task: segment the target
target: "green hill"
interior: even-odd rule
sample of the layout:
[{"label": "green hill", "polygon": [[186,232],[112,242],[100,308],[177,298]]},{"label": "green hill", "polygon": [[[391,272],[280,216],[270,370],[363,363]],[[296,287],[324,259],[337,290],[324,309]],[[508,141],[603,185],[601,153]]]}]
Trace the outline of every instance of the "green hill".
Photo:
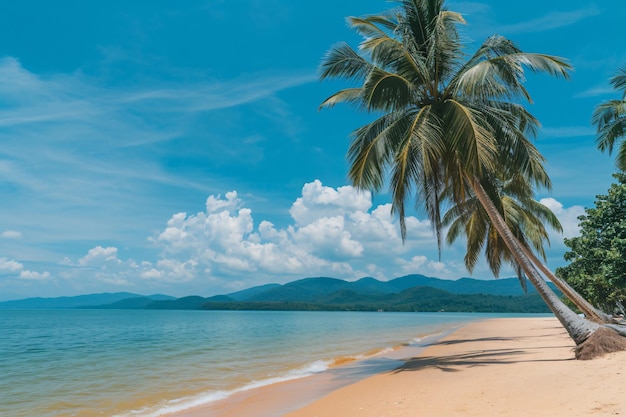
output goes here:
[{"label": "green hill", "polygon": [[532,287],[528,294],[524,294],[517,279],[483,280],[464,278],[457,280],[445,280],[416,274],[383,281],[368,276],[355,281],[348,281],[327,277],[306,278],[283,284],[267,284],[223,295],[217,295],[207,298],[195,295],[179,298],[162,295],[143,296],[131,293],[112,293],[53,298],[34,298],[0,303],[0,309],[102,308],[109,309],[177,309],[294,310],[441,311],[547,312],[546,306]]}]

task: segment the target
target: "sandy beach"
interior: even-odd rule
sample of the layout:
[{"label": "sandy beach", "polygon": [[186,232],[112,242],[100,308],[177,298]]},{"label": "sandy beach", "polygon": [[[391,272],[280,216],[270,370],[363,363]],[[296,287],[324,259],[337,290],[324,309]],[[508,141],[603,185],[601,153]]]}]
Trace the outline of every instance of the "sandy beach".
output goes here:
[{"label": "sandy beach", "polygon": [[578,361],[574,359],[573,344],[555,318],[525,319],[500,319],[470,324],[426,349],[422,354],[410,359],[401,367],[394,371],[374,376],[334,392],[320,400],[284,417],[340,417],[351,416],[366,417],[443,416],[568,416],[603,416],[626,415],[626,352],[614,353],[592,361]]},{"label": "sandy beach", "polygon": [[331,373],[273,385],[243,393],[224,402],[178,414],[187,417],[323,417],[494,416],[565,417],[626,415],[626,352],[614,353],[593,361],[578,361],[574,359],[573,344],[555,318],[515,318],[488,320],[470,324],[432,344],[415,356],[404,357],[393,369],[379,372],[372,376],[346,382]]}]

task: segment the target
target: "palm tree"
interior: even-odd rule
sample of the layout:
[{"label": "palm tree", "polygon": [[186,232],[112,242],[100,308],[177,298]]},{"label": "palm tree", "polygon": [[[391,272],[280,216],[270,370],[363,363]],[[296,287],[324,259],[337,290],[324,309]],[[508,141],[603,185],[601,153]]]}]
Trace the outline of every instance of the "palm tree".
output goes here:
[{"label": "palm tree", "polygon": [[378,191],[389,181],[394,212],[399,216],[402,235],[405,236],[405,203],[414,197],[417,205],[426,210],[440,244],[443,224],[441,213],[447,204],[460,205],[472,196],[477,199],[514,259],[576,343],[580,344],[599,328],[597,324],[581,318],[563,304],[543,279],[489,196],[489,179],[496,177],[506,158],[506,172],[515,172],[531,186],[550,188],[551,184],[543,165],[543,157],[527,138],[536,134],[539,122],[519,103],[520,99],[532,100],[523,85],[525,69],[566,78],[570,67],[563,59],[543,54],[523,53],[513,42],[500,36],[491,36],[466,60],[456,26],[465,22],[461,15],[446,9],[443,0],[403,0],[398,9],[378,15],[347,19],[349,23],[364,39],[357,52],[345,43],[336,44],[325,57],[321,67],[321,78],[344,78],[358,82],[358,86],[337,92],[323,102],[321,107],[330,107],[341,102],[347,102],[377,115],[378,119],[353,131],[348,157],[350,162],[349,177],[356,187]]},{"label": "palm tree", "polygon": [[613,150],[615,143],[618,139],[622,139],[616,158],[616,166],[622,171],[626,171],[626,141],[624,140],[626,136],[626,65],[617,71],[616,75],[609,80],[614,89],[622,92],[622,98],[618,100],[608,100],[598,105],[595,110],[592,117],[592,123],[596,125],[598,134],[596,142],[599,149],[603,152],[607,150],[611,154]]},{"label": "palm tree", "polygon": [[[489,193],[490,199],[496,203],[501,215],[526,254],[554,284],[566,296],[591,320],[600,323],[613,323],[612,318],[598,310],[588,302],[567,283],[553,274],[531,251],[530,245],[546,260],[544,242],[549,243],[549,238],[543,222],[562,233],[562,228],[557,218],[550,209],[532,198],[532,191],[525,180],[514,173],[491,181],[496,187]],[[502,261],[509,263],[516,272],[522,286],[526,291],[526,278],[521,268],[497,231],[482,206],[476,198],[472,197],[448,210],[442,219],[445,226],[449,226],[446,240],[450,244],[465,234],[467,251],[465,258],[465,266],[472,273],[484,246],[487,263],[495,277],[499,276]]]},{"label": "palm tree", "polygon": [[[526,291],[526,279],[519,265],[502,240],[479,201],[474,196],[450,208],[443,217],[442,221],[443,225],[448,227],[446,239],[449,245],[465,235],[467,251],[464,259],[466,267],[470,273],[474,270],[483,248],[489,268],[497,279],[499,275],[503,261],[510,264],[516,272],[522,286]],[[532,245],[545,261],[545,253],[544,244],[549,242],[549,237],[544,222],[560,233],[562,229],[560,222],[550,209],[529,196],[532,192],[524,179],[515,175],[507,179],[501,178],[491,182],[498,186],[490,193],[490,199],[495,203],[507,225],[521,245],[528,248]]]}]

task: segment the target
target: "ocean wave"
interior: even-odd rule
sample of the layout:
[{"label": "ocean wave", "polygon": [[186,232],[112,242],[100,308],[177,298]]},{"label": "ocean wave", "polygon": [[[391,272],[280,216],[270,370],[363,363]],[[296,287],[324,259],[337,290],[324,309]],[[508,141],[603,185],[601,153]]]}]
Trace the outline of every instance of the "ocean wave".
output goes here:
[{"label": "ocean wave", "polygon": [[222,400],[226,399],[237,393],[259,388],[270,385],[302,378],[326,371],[331,365],[333,361],[318,360],[299,368],[291,370],[281,375],[251,382],[243,386],[230,390],[207,391],[197,395],[178,399],[170,400],[164,403],[154,406],[119,414],[112,417],[159,417],[168,415],[193,408],[207,405]]}]

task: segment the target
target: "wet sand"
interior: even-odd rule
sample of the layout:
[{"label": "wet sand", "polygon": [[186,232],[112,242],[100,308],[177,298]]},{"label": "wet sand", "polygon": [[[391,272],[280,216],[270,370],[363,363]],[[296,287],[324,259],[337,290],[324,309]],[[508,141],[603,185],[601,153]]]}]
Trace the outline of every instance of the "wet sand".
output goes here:
[{"label": "wet sand", "polygon": [[[404,349],[375,358],[369,370],[348,365],[322,374],[239,393],[225,401],[177,414],[177,417],[388,417],[498,416],[569,417],[626,415],[626,352],[615,353],[592,361],[578,361],[574,359],[574,345],[555,318],[514,318],[489,320],[469,324],[420,351]],[[350,369],[355,370],[356,375],[350,375]]]}]

